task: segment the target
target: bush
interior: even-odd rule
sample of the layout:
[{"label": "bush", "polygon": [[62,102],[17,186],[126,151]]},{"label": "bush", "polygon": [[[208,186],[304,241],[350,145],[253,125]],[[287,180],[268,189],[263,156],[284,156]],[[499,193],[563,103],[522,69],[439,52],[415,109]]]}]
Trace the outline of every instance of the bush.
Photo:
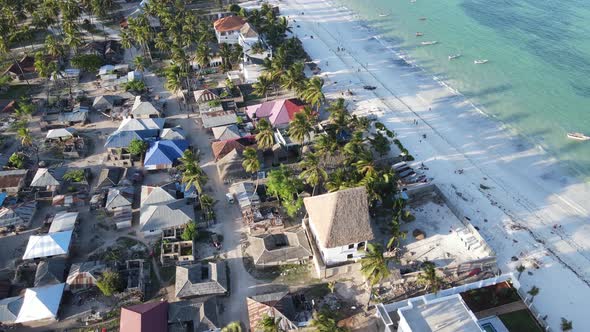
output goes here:
[{"label": "bush", "polygon": [[100,68],[103,63],[102,58],[97,55],[91,54],[84,54],[78,55],[73,57],[71,61],[72,67],[80,69],[89,72],[96,72]]},{"label": "bush", "polygon": [[145,83],[142,81],[135,80],[133,81],[127,82],[124,86],[125,91],[132,91],[136,93],[143,93],[146,89]]},{"label": "bush", "polygon": [[121,289],[121,281],[118,273],[113,271],[106,271],[97,281],[97,286],[105,296],[111,296],[117,292]]},{"label": "bush", "polygon": [[8,161],[9,166],[12,167],[19,169],[24,169],[25,157],[22,153],[14,152],[10,157]]},{"label": "bush", "polygon": [[85,179],[85,173],[83,169],[78,169],[76,170],[71,170],[65,173],[63,177],[64,180],[67,180],[73,182],[83,182]]},{"label": "bush", "polygon": [[405,222],[411,222],[415,220],[415,216],[413,215],[408,211],[404,211],[402,216],[402,220]]},{"label": "bush", "polygon": [[181,235],[181,239],[185,241],[190,241],[194,240],[197,236],[198,234],[196,224],[194,221],[191,221],[186,227]]},{"label": "bush", "polygon": [[148,143],[144,141],[137,139],[133,139],[130,143],[128,147],[128,150],[131,154],[136,155],[141,155],[146,152],[148,147]]}]

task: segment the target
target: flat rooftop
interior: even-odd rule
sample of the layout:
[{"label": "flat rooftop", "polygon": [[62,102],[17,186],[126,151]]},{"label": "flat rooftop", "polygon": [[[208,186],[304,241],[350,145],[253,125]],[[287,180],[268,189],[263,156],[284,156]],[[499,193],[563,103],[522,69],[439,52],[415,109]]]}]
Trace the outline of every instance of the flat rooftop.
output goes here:
[{"label": "flat rooftop", "polygon": [[406,321],[412,331],[419,332],[481,332],[481,329],[470,310],[466,307],[460,296],[458,294],[443,298],[430,303],[416,305],[415,301],[413,307],[399,308],[400,317]]},{"label": "flat rooftop", "polygon": [[[402,264],[407,264],[413,261],[430,261],[441,267],[463,262],[485,258],[494,254],[488,248],[483,239],[476,230],[467,228],[439,198],[435,196],[431,198],[425,198],[410,203],[408,207],[416,219],[409,223],[401,222],[401,230],[407,232],[407,238],[400,243],[406,248],[401,258]],[[413,233],[419,229],[426,237],[421,240],[416,239]]]}]

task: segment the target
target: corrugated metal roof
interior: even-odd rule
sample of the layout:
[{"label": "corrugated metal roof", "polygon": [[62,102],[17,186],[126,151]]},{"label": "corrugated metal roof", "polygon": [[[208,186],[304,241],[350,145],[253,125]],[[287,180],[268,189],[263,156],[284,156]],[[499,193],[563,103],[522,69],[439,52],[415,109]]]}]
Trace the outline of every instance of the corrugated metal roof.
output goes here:
[{"label": "corrugated metal roof", "polygon": [[152,142],[149,148],[146,153],[144,160],[144,166],[168,165],[172,165],[175,161],[183,155],[183,152],[189,147],[188,141],[184,140],[159,140],[161,141]]}]

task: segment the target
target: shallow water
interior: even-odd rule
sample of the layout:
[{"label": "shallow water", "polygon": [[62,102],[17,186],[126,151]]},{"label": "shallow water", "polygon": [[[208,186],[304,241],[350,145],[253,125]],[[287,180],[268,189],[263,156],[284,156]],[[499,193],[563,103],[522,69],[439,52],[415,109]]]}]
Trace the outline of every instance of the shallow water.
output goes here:
[{"label": "shallow water", "polygon": [[[574,131],[590,134],[590,38],[590,1],[526,0],[517,1],[495,0],[417,0],[413,3],[407,0],[339,0],[337,2],[355,11],[395,47],[405,53],[429,73],[443,80],[466,96],[488,115],[501,121],[513,130],[557,157],[573,173],[586,179],[590,178],[590,141],[578,142],[566,138],[566,133]],[[489,59],[486,65],[474,65],[475,59]],[[421,41],[439,41],[436,45],[422,46]],[[449,60],[448,55],[461,54],[460,58]],[[415,32],[423,32],[423,37],[417,37]]]}]

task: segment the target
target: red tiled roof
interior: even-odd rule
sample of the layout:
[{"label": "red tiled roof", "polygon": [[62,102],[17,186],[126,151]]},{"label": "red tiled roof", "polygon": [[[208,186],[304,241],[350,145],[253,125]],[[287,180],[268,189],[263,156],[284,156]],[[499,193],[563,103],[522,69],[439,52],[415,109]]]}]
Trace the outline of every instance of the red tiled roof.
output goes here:
[{"label": "red tiled roof", "polygon": [[213,154],[216,160],[218,160],[222,158],[229,153],[235,149],[239,152],[241,152],[246,148],[237,140],[229,140],[225,141],[212,142],[212,148]]},{"label": "red tiled roof", "polygon": [[240,30],[241,27],[246,23],[245,19],[239,16],[229,16],[227,17],[221,18],[214,22],[214,27],[216,31],[224,32],[231,31],[235,31]]},{"label": "red tiled roof", "polygon": [[168,302],[164,301],[160,302],[155,302],[145,303],[121,309],[120,326],[120,331],[131,332],[158,332],[167,331]]},{"label": "red tiled roof", "polygon": [[289,99],[285,101],[284,106],[287,110],[289,118],[292,121],[294,118],[295,113],[299,112],[300,111],[305,107],[305,103],[299,99],[295,98],[291,99]]}]

